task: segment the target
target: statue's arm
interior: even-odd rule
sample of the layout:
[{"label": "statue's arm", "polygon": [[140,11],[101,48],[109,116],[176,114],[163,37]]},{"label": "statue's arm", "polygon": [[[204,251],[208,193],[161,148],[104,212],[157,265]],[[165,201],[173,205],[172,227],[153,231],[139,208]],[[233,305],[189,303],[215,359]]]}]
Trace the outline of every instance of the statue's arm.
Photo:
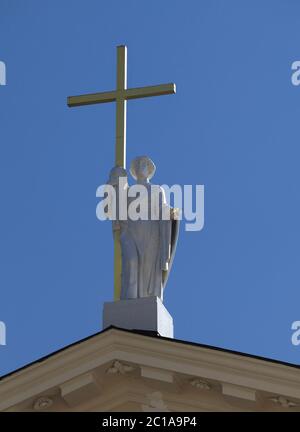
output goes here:
[{"label": "statue's arm", "polygon": [[161,187],[159,187],[160,195],[160,207],[161,215],[165,215],[168,217],[164,218],[170,220],[175,220],[180,218],[180,209],[178,208],[174,208],[169,205],[166,200],[166,197],[164,189]]}]

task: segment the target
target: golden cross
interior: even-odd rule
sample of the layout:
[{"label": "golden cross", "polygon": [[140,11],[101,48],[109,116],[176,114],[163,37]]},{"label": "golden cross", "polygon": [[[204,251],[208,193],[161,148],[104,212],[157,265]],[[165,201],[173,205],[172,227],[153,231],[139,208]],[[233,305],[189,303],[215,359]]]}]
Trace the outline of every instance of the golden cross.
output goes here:
[{"label": "golden cross", "polygon": [[[117,86],[116,90],[105,92],[88,94],[68,97],[67,102],[69,107],[110,102],[116,102],[116,133],[115,156],[115,165],[126,168],[126,108],[127,100],[132,99],[171,94],[176,93],[176,87],[173,83],[135,88],[127,89],[127,47],[122,45],[117,47]],[[121,258],[120,235],[120,231],[114,231],[114,299],[117,300],[120,298],[121,284]]]}]

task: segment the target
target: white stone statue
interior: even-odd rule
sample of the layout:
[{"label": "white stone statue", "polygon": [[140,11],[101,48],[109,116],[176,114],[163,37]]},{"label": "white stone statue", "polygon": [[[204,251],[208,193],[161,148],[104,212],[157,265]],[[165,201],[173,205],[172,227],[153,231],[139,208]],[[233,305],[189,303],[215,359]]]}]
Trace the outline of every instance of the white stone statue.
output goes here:
[{"label": "white stone statue", "polygon": [[[130,167],[130,173],[136,181],[136,185],[128,186],[126,169],[115,167],[111,170],[108,184],[113,185],[117,192],[116,197],[118,202],[119,193],[118,186],[119,177],[123,177],[123,194],[125,190],[127,201],[126,208],[128,219],[122,221],[118,214],[117,220],[113,221],[113,230],[120,230],[120,240],[122,256],[121,300],[142,298],[156,296],[163,300],[163,293],[173,261],[178,236],[179,226],[178,209],[173,209],[167,205],[164,191],[160,186],[152,185],[149,181],[155,173],[156,168],[152,160],[146,156],[134,158]],[[138,208],[144,210],[143,219],[132,220],[130,211]],[[163,214],[169,214],[168,220],[163,219]],[[137,189],[139,193],[137,201],[136,196]]]}]

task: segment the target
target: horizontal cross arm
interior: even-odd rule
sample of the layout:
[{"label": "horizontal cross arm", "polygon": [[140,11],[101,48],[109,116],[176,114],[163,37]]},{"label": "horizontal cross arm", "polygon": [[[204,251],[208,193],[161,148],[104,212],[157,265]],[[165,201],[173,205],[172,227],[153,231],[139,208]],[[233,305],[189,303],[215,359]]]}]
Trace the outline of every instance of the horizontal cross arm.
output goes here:
[{"label": "horizontal cross arm", "polygon": [[158,96],[162,95],[175,94],[176,92],[176,88],[175,84],[171,83],[167,84],[164,84],[160,85],[143,87],[135,88],[131,88],[124,91],[124,98],[128,100],[131,99],[142,98],[147,97]]},{"label": "horizontal cross arm", "polygon": [[115,91],[111,91],[109,92],[104,92],[88,94],[76,96],[71,96],[67,98],[67,103],[69,107],[72,107],[86,105],[102,103],[112,102],[116,100],[116,93]]},{"label": "horizontal cross arm", "polygon": [[69,107],[111,102],[115,101],[119,97],[129,100],[129,99],[133,99],[156,96],[171,94],[176,93],[176,86],[172,83],[153,86],[149,86],[145,87],[133,88],[125,90],[121,90],[106,92],[94,93],[76,96],[71,96],[67,98],[67,103]]}]

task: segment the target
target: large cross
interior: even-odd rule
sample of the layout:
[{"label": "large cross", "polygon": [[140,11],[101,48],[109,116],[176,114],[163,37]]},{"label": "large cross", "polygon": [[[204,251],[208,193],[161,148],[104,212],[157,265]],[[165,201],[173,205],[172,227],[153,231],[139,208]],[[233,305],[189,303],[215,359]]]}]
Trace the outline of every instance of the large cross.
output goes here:
[{"label": "large cross", "polygon": [[[68,97],[67,103],[69,107],[110,102],[116,102],[116,133],[115,156],[115,165],[126,168],[126,108],[127,100],[132,99],[171,94],[176,93],[176,87],[173,83],[135,88],[127,89],[127,47],[122,45],[117,47],[117,89],[112,91],[72,96]],[[121,284],[121,259],[120,236],[119,231],[115,231],[114,236],[114,299],[117,300],[120,298]]]}]

